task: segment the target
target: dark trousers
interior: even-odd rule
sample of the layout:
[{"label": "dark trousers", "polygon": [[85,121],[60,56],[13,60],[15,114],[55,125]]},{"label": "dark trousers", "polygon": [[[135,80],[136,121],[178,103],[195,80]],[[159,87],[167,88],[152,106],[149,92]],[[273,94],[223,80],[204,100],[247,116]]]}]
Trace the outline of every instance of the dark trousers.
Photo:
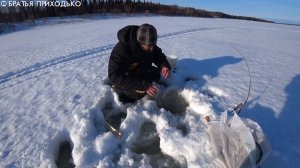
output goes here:
[{"label": "dark trousers", "polygon": [[[135,91],[125,90],[120,88],[116,88],[113,90],[115,90],[119,97],[119,100],[124,103],[132,103],[144,97],[147,93],[140,93]],[[153,82],[157,82],[160,78],[160,70],[156,67],[152,66],[149,70],[147,74],[146,74],[144,79]]]}]

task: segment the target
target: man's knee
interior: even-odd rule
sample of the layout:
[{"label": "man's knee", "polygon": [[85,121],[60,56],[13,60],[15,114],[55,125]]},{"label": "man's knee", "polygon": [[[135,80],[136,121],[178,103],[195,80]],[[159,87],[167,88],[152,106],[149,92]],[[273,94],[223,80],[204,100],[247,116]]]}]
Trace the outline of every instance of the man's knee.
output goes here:
[{"label": "man's knee", "polygon": [[145,93],[139,93],[135,91],[125,90],[120,88],[114,87],[113,88],[113,89],[118,95],[120,101],[124,103],[132,103],[142,98],[147,94]]}]

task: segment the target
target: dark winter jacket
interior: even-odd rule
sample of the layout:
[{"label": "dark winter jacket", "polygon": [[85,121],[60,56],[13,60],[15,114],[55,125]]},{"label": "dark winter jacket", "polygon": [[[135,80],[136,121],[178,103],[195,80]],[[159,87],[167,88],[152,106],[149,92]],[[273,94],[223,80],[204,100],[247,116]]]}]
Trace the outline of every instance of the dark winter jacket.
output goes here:
[{"label": "dark winter jacket", "polygon": [[143,51],[138,42],[136,36],[138,26],[133,25],[131,26],[127,26],[118,31],[117,36],[119,41],[113,49],[109,61],[108,72],[108,76],[111,84],[118,86],[125,89],[134,90],[144,91],[152,84],[152,80],[147,77],[147,73],[151,68],[153,63],[160,69],[165,66],[171,69],[170,65],[162,51],[158,46],[154,46],[153,52],[147,52]]}]

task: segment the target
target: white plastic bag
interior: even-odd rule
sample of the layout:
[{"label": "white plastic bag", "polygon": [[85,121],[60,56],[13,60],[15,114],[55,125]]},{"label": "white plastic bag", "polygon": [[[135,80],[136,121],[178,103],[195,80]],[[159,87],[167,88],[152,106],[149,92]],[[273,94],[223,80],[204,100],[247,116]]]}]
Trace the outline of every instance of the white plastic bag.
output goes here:
[{"label": "white plastic bag", "polygon": [[270,146],[264,134],[258,124],[251,120],[241,119],[238,115],[234,113],[233,117],[228,117],[228,113],[225,112],[221,114],[220,121],[215,121],[209,122],[209,136],[210,134],[212,148],[215,159],[211,165],[213,167],[241,168],[253,168],[260,163],[267,157],[271,150]]}]

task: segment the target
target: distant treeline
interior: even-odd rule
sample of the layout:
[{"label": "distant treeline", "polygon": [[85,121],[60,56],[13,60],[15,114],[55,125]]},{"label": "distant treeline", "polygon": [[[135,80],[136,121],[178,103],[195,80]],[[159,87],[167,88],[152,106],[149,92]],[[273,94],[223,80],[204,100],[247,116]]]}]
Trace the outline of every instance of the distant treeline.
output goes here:
[{"label": "distant treeline", "polygon": [[[34,19],[48,17],[59,17],[75,15],[93,14],[106,13],[126,13],[133,14],[137,13],[166,15],[169,16],[189,16],[196,17],[217,18],[221,18],[240,19],[256,21],[269,22],[265,20],[251,17],[235,16],[227,14],[220,12],[212,12],[200,9],[197,9],[189,7],[180,7],[176,5],[167,5],[145,1],[135,0],[66,0],[69,4],[73,3],[78,2],[77,4],[82,4],[78,7],[74,6],[67,7],[47,6],[39,6],[35,4],[31,6],[22,5],[22,4],[15,7],[0,7],[0,23],[4,24],[8,24],[17,22],[28,21],[34,21]],[[55,5],[56,0],[49,0],[43,2],[48,2]]]}]

